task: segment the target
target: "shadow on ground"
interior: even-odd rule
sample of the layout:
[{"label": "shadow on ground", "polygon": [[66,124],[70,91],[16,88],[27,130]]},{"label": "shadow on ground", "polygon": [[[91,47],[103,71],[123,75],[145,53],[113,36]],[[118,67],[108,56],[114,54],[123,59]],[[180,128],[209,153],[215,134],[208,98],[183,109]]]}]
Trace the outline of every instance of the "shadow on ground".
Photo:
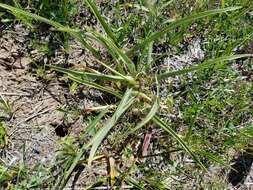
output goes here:
[{"label": "shadow on ground", "polygon": [[234,165],[233,163],[232,168],[229,174],[228,175],[228,182],[232,184],[235,188],[236,187],[242,184],[243,184],[246,178],[250,172],[253,161],[253,153],[249,151],[247,151],[245,152],[240,154],[238,158],[234,160]]}]

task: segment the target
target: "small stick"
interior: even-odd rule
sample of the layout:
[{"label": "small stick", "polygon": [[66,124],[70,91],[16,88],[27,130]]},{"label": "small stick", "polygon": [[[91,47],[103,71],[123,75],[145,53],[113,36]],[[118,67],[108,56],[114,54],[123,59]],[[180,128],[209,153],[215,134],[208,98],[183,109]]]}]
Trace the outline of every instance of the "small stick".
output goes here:
[{"label": "small stick", "polygon": [[[34,114],[29,117],[28,117],[25,119],[19,122],[16,126],[20,125],[21,124],[34,118],[40,115],[48,112],[54,109],[49,108],[51,109],[48,109],[44,111]],[[18,130],[17,126],[11,133],[10,131],[9,137],[13,135],[15,131],[16,132]]]},{"label": "small stick", "polygon": [[18,93],[12,93],[4,92],[0,92],[0,95],[9,96],[32,96],[30,94]]}]

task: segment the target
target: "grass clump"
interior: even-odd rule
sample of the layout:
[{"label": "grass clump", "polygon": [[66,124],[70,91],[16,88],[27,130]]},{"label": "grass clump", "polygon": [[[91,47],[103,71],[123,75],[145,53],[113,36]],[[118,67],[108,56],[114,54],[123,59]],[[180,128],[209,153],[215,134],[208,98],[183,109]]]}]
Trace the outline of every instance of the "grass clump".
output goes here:
[{"label": "grass clump", "polygon": [[[237,75],[226,66],[239,60],[248,61],[248,57],[252,57],[251,51],[237,54],[236,48],[240,48],[249,39],[250,33],[244,32],[241,40],[235,29],[235,25],[229,26],[230,21],[239,21],[244,14],[248,14],[247,0],[233,7],[229,1],[223,1],[220,8],[206,9],[207,3],[194,2],[194,11],[182,13],[184,9],[176,1],[162,2],[155,2],[141,1],[137,3],[128,2],[112,5],[115,16],[123,21],[106,19],[94,1],[90,0],[84,0],[83,5],[88,7],[96,18],[100,26],[100,30],[96,30],[88,26],[83,30],[66,26],[67,13],[67,0],[55,5],[61,7],[60,14],[66,15],[62,18],[57,14],[45,14],[44,7],[50,6],[50,2],[45,1],[42,7],[36,9],[36,14],[5,4],[0,3],[0,7],[5,9],[19,17],[44,23],[53,27],[56,31],[66,33],[71,36],[93,55],[94,62],[100,66],[100,70],[88,66],[85,72],[51,65],[45,65],[48,68],[64,74],[75,84],[81,84],[101,91],[113,99],[113,104],[109,103],[93,110],[102,110],[98,116],[89,124],[86,131],[90,134],[91,129],[94,132],[89,140],[81,139],[83,143],[79,148],[76,141],[72,139],[66,139],[59,157],[56,158],[54,167],[60,170],[55,180],[48,173],[43,179],[35,178],[42,181],[34,186],[46,185],[53,189],[64,189],[74,171],[81,165],[92,167],[92,161],[102,158],[109,160],[110,169],[109,182],[111,186],[120,187],[125,183],[137,189],[165,189],[172,185],[168,182],[169,176],[191,175],[201,187],[203,179],[201,175],[209,170],[213,163],[228,166],[229,158],[221,158],[221,155],[227,155],[229,147],[244,147],[249,145],[244,139],[251,137],[251,127],[236,130],[236,126],[245,123],[242,113],[251,117],[251,108],[247,106],[251,101],[252,91],[247,82],[244,86],[242,81],[237,81]],[[124,144],[124,140],[129,139],[134,142],[137,133],[143,132],[147,135],[153,136],[149,131],[161,130],[161,136],[158,140],[159,145],[163,146],[164,154],[174,156],[164,162],[176,171],[163,172],[155,170],[147,170],[145,164],[141,163],[140,159],[133,148],[127,143],[119,153],[131,161],[130,166],[124,170],[114,164],[112,158],[116,155],[98,154],[99,147],[106,139],[113,141],[110,132],[119,128],[118,141],[112,143]],[[168,70],[156,69],[160,59],[170,53],[168,52],[154,53],[155,48],[170,43],[171,48],[178,49],[174,45],[183,41],[186,35],[190,33],[189,28],[193,23],[197,24],[196,33],[202,30],[204,26],[211,25],[205,29],[209,32],[213,31],[212,26],[217,33],[203,35],[206,39],[207,59],[200,63],[178,70]],[[161,85],[174,77],[179,77],[181,81],[178,96],[169,91],[165,101],[160,98]],[[175,110],[175,114],[180,113],[181,117],[176,122],[162,116],[174,113],[170,110]],[[140,182],[132,174],[139,169],[144,176]],[[215,80],[215,84],[208,89],[201,86],[211,79]],[[142,156],[150,144],[147,137],[143,141]],[[106,58],[93,44],[98,44],[108,53]],[[220,35],[227,39],[228,43],[220,42],[215,46],[216,42]],[[121,16],[123,9],[130,9],[125,18]],[[196,75],[196,79],[189,79],[185,75],[189,73]],[[162,182],[157,182],[158,177],[156,172],[160,172]],[[223,25],[227,27],[222,34],[219,33]],[[188,127],[185,129],[180,126],[180,122]],[[185,188],[184,184],[179,184],[180,188]],[[246,25],[247,31],[249,31],[250,26]],[[168,20],[167,14],[173,18]],[[171,13],[167,13],[171,6]],[[181,156],[185,158],[179,162]]]}]

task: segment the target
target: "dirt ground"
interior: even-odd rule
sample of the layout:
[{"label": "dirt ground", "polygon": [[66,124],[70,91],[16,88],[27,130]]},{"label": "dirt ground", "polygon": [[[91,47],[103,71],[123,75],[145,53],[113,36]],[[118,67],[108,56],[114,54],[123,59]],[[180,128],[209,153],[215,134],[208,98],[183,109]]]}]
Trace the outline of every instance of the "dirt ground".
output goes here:
[{"label": "dirt ground", "polygon": [[19,161],[22,157],[21,153],[22,151],[22,147],[25,146],[27,159],[30,163],[33,160],[38,160],[45,161],[49,160],[56,148],[55,146],[57,138],[52,127],[49,124],[60,118],[59,114],[55,110],[65,98],[62,95],[63,90],[57,82],[57,81],[47,84],[44,83],[36,79],[36,76],[29,72],[30,66],[32,60],[29,58],[24,49],[25,45],[20,34],[24,34],[25,30],[23,28],[23,32],[17,30],[14,34],[7,32],[3,34],[0,40],[0,94],[8,101],[11,106],[13,114],[9,119],[8,124],[9,147],[7,153],[9,162],[14,160]]},{"label": "dirt ground", "polygon": [[[92,100],[85,98],[85,93],[83,98],[77,98],[69,93],[69,87],[63,82],[53,73],[48,73],[49,80],[38,77],[37,73],[32,68],[32,64],[34,60],[48,61],[46,57],[43,57],[36,51],[27,52],[27,43],[25,39],[28,33],[24,26],[18,25],[13,33],[7,30],[1,32],[0,39],[0,95],[4,97],[11,106],[12,114],[6,123],[8,134],[8,144],[4,155],[0,158],[8,165],[12,165],[20,162],[25,155],[26,164],[31,167],[36,163],[45,164],[49,163],[55,158],[57,149],[57,143],[60,139],[68,134],[77,135],[82,131],[85,126],[80,119],[73,121],[66,121],[64,114],[56,109],[72,106],[84,108],[93,104]],[[69,62],[77,62],[83,59],[85,55],[77,44],[73,43],[73,52],[68,58]],[[87,181],[91,181],[86,179],[93,178],[97,173],[101,174],[107,172],[96,169],[96,171],[90,171],[88,177],[86,171],[83,175]],[[54,57],[51,61],[57,64],[60,64],[66,61],[60,53],[59,56]],[[83,181],[81,175],[80,181]]]}]

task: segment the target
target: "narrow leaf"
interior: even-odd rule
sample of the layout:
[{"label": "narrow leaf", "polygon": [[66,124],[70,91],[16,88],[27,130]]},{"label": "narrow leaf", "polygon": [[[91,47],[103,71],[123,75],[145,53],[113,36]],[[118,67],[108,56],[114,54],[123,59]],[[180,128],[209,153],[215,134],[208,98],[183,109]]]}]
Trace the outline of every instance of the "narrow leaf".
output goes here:
[{"label": "narrow leaf", "polygon": [[165,34],[171,30],[188,23],[190,23],[196,20],[209,16],[221,13],[238,10],[239,9],[243,7],[237,6],[233,7],[232,7],[221,9],[210,10],[203,12],[195,14],[189,16],[176,21],[172,22],[167,26],[166,26],[159,31],[154,33],[147,38],[142,42],[133,47],[128,54],[131,54],[141,48],[146,47],[147,44],[160,38]]},{"label": "narrow leaf", "polygon": [[[64,189],[72,173],[78,164],[81,158],[87,150],[88,146],[87,144],[84,144],[78,152],[76,156],[72,162],[68,169],[67,168],[65,173],[64,171],[64,175],[62,181],[59,181],[59,183],[56,183],[55,187],[52,189],[57,189],[62,190]],[[102,118],[106,113],[107,110],[102,112],[92,121],[87,128],[88,129],[90,129],[94,127],[100,122]]]},{"label": "narrow leaf", "polygon": [[10,11],[17,14],[17,13],[24,16],[35,19],[36,20],[43,22],[55,27],[55,28],[64,27],[63,25],[57,22],[55,22],[51,20],[45,18],[37,15],[20,9],[6,4],[0,3],[0,7],[1,7]]},{"label": "narrow leaf", "polygon": [[72,80],[79,83],[84,84],[92,88],[93,88],[106,92],[115,96],[118,98],[122,98],[122,95],[118,92],[114,90],[116,89],[112,89],[108,87],[105,87],[95,83],[83,78],[82,79],[73,75],[70,75],[69,73],[68,77]]},{"label": "narrow leaf", "polygon": [[95,118],[88,126],[85,130],[85,134],[92,134],[93,136],[93,131],[97,132],[96,131],[96,127],[100,120],[104,117],[106,113],[108,113],[110,106],[107,107],[107,108],[100,112],[101,113],[97,116]]},{"label": "narrow leaf", "polygon": [[197,152],[197,153],[209,159],[210,160],[211,160],[224,166],[230,166],[226,164],[222,159],[215,155],[209,152],[201,150],[200,150],[198,151]]},{"label": "narrow leaf", "polygon": [[125,64],[127,69],[129,70],[131,74],[135,74],[136,73],[136,69],[134,64],[131,59],[127,56],[123,50],[119,48],[109,39],[105,37],[101,34],[96,32],[92,32],[92,37],[100,43],[107,48],[117,62],[117,57],[115,57],[115,53],[118,56],[121,61]]},{"label": "narrow leaf", "polygon": [[2,95],[0,95],[0,109],[2,109],[8,114],[10,114],[12,112],[10,104],[8,103]]},{"label": "narrow leaf", "polygon": [[84,78],[97,79],[101,80],[118,81],[124,81],[125,79],[119,76],[107,75],[100,73],[95,73],[85,72],[77,71],[70,69],[68,69],[52,65],[45,65],[51,68],[56,71],[69,75],[69,74],[74,76],[77,77]]},{"label": "narrow leaf", "polygon": [[[146,189],[145,186],[146,185],[141,184],[141,181],[139,180],[137,180],[132,177],[130,176],[132,175],[129,175],[125,177],[126,184],[127,183],[133,185],[134,189],[138,190],[142,190]],[[121,173],[123,173],[122,171]]]},{"label": "narrow leaf", "polygon": [[166,72],[162,74],[158,75],[158,80],[162,80],[168,78],[168,77],[172,77],[188,73],[189,72],[190,72],[207,68],[215,65],[225,61],[230,61],[242,58],[249,57],[253,57],[253,54],[241,54],[237,55],[233,55],[221,57],[214,59],[209,60],[203,63],[196,65],[180,70],[168,72]]},{"label": "narrow leaf", "polygon": [[111,118],[105,123],[104,127],[100,129],[97,133],[92,139],[89,144],[90,145],[92,145],[91,152],[90,150],[90,155],[88,161],[88,165],[91,165],[91,163],[96,152],[99,146],[112,128],[117,122],[124,112],[131,106],[134,101],[134,99],[132,95],[132,89],[128,89],[122,99],[117,109]]},{"label": "narrow leaf", "polygon": [[96,5],[93,1],[94,0],[84,0],[88,5],[95,16],[99,22],[102,26],[104,30],[107,34],[113,41],[116,45],[117,43],[117,41],[113,33],[110,28],[110,26],[106,23],[104,19],[100,13]]},{"label": "narrow leaf", "polygon": [[170,134],[182,147],[195,161],[195,162],[199,164],[199,165],[202,169],[207,170],[205,166],[203,164],[198,158],[190,149],[180,137],[181,136],[178,136],[176,132],[171,128],[163,121],[157,116],[154,116],[152,120],[153,120],[154,124],[155,123],[160,127]]},{"label": "narrow leaf", "polygon": [[8,138],[6,128],[3,122],[0,121],[0,149],[4,149],[8,143]]},{"label": "narrow leaf", "polygon": [[16,14],[26,17],[31,18],[38,21],[43,22],[54,27],[57,30],[69,33],[72,36],[83,45],[83,47],[89,50],[96,58],[100,58],[100,56],[99,54],[89,43],[84,40],[84,36],[82,34],[80,30],[78,30],[72,29],[59,23],[48,19],[40,16],[23,10],[6,4],[0,3],[0,7],[1,7],[8,10],[12,12],[13,15],[18,15]]}]

